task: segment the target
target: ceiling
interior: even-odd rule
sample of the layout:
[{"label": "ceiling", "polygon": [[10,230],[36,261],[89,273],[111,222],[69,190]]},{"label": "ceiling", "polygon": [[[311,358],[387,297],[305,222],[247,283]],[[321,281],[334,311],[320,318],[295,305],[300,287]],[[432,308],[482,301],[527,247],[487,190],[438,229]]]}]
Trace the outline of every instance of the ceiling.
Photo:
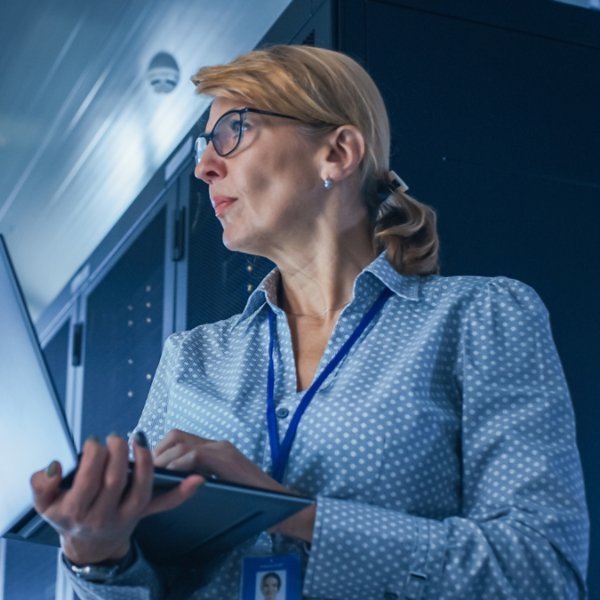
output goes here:
[{"label": "ceiling", "polygon": [[[19,2],[0,1],[0,233],[4,233],[34,319],[50,303],[96,247],[207,107],[207,101],[195,95],[189,78],[200,66],[226,61],[255,46],[291,1],[285,0],[102,0],[23,0]],[[171,93],[156,94],[148,80],[147,71],[152,58],[160,51],[172,54],[180,70],[179,83]]]}]

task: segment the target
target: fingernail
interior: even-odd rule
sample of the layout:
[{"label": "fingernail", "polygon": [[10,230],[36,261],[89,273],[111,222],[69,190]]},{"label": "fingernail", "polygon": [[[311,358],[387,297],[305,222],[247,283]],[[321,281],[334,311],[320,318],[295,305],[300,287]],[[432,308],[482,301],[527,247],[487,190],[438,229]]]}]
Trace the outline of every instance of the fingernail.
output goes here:
[{"label": "fingernail", "polygon": [[100,443],[100,441],[98,437],[94,435],[91,435],[87,437],[86,442],[96,443]]},{"label": "fingernail", "polygon": [[46,473],[47,477],[52,478],[56,475],[58,471],[59,463],[55,460],[50,463],[46,469]]},{"label": "fingernail", "polygon": [[148,443],[147,438],[144,432],[140,430],[135,433],[134,438],[137,445],[141,448],[148,448]]},{"label": "fingernail", "polygon": [[117,432],[113,431],[106,437],[114,437],[121,438],[121,435]]}]

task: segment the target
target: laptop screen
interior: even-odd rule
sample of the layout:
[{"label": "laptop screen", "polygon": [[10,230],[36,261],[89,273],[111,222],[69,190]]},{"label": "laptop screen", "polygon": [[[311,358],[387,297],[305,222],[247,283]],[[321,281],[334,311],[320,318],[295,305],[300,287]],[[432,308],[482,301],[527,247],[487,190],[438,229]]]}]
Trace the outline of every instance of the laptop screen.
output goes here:
[{"label": "laptop screen", "polygon": [[55,459],[61,462],[65,474],[76,466],[76,453],[52,384],[49,378],[37,337],[31,322],[2,236],[0,236],[0,478],[2,490],[0,494],[0,534],[4,534],[32,508],[32,498],[29,481],[32,473],[46,466]]}]

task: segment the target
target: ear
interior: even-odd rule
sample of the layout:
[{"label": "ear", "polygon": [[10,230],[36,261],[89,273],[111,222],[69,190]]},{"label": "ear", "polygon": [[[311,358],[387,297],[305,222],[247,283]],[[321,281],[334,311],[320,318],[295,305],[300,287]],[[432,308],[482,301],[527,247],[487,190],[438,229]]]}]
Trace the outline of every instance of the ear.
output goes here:
[{"label": "ear", "polygon": [[321,164],[321,179],[330,178],[337,182],[345,179],[357,171],[361,163],[365,153],[365,143],[363,135],[358,128],[352,125],[342,125],[326,136],[323,152],[324,159]]}]

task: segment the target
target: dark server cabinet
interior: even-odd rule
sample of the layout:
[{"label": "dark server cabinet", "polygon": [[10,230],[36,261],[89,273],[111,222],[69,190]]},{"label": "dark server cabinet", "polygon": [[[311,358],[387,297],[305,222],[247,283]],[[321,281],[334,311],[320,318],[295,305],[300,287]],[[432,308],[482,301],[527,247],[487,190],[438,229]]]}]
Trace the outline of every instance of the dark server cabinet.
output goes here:
[{"label": "dark server cabinet", "polygon": [[160,355],[162,342],[164,301],[166,208],[162,208],[159,212],[127,248],[86,298],[86,316],[84,330],[84,372],[81,441],[93,434],[102,440],[113,431],[123,435],[135,426],[144,404]]},{"label": "dark server cabinet", "polygon": [[600,597],[600,572],[592,567],[600,561],[600,480],[597,467],[600,443],[597,432],[600,421],[597,342],[600,332],[596,315],[600,301],[598,274],[599,245],[595,225],[600,219],[600,112],[598,102],[600,83],[600,13],[551,2],[528,1],[519,3],[467,0],[456,4],[434,0],[342,0],[339,4],[339,47],[361,61],[379,84],[388,107],[392,126],[392,167],[406,180],[415,196],[438,209],[443,274],[507,275],[525,281],[539,292],[549,309],[554,333],[573,399],[592,524],[592,537],[589,578],[590,598]]}]

